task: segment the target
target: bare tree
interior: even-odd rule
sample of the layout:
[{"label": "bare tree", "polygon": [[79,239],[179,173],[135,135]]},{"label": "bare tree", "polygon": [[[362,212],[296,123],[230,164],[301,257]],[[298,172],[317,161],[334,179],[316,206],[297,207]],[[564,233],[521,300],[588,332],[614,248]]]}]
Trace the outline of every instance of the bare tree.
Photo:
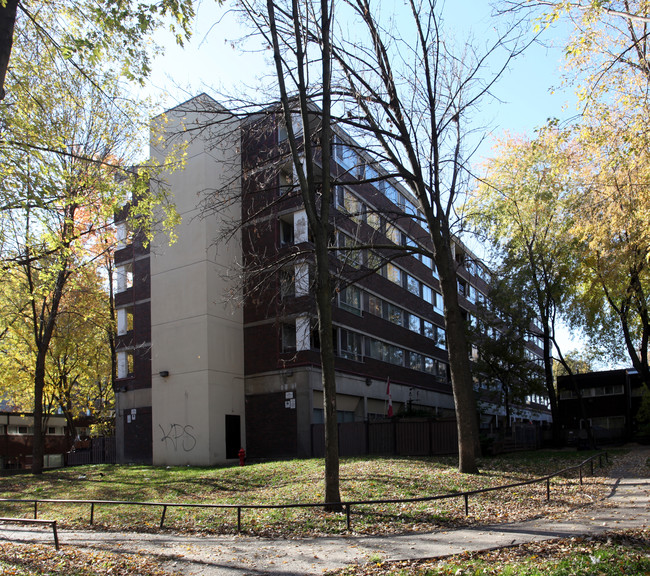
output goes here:
[{"label": "bare tree", "polygon": [[[451,376],[456,412],[459,442],[459,470],[470,474],[477,471],[476,457],[479,450],[476,409],[469,357],[466,322],[458,299],[456,245],[461,222],[457,209],[470,182],[468,155],[464,148],[468,118],[481,99],[489,97],[491,88],[508,64],[524,47],[514,33],[514,26],[500,36],[480,56],[467,44],[461,57],[456,55],[445,38],[437,0],[409,1],[408,19],[402,14],[399,32],[390,30],[381,19],[378,9],[367,0],[351,0],[347,3],[367,34],[363,40],[347,39],[332,50],[345,77],[340,90],[348,96],[347,111],[339,120],[370,142],[378,142],[380,158],[419,200],[421,217],[430,234],[443,297]],[[498,55],[503,50],[502,62],[495,71],[488,72],[488,63]]]},{"label": "bare tree", "polygon": [[[241,12],[252,26],[255,32],[272,51],[278,102],[273,112],[278,124],[284,128],[286,136],[276,152],[273,162],[260,163],[261,169],[268,173],[257,181],[263,181],[283,159],[290,161],[293,173],[289,186],[290,192],[300,196],[307,217],[313,262],[314,275],[313,284],[317,311],[325,423],[325,503],[328,510],[340,510],[338,431],[336,401],[335,360],[332,314],[334,289],[332,285],[330,255],[332,247],[333,228],[331,211],[333,189],[330,172],[332,134],[330,113],[331,107],[331,55],[330,40],[332,16],[332,1],[306,2],[294,1],[260,3],[245,1],[240,3]],[[293,260],[308,257],[297,248],[287,256]],[[244,215],[245,220],[252,221],[258,210],[249,208]],[[274,267],[284,264],[284,260],[275,260]],[[267,210],[269,205],[263,202],[259,210]]]},{"label": "bare tree", "polygon": [[[332,32],[334,5],[332,1],[301,3],[296,0],[270,1],[264,3],[244,1],[239,4],[245,18],[252,24],[255,34],[272,53],[287,150],[295,174],[293,184],[300,192],[309,224],[315,264],[315,290],[319,326],[326,423],[326,502],[338,502],[338,459],[334,371],[334,350],[331,345],[332,317],[331,251],[342,247],[333,245],[332,185],[346,176],[332,172],[331,153],[336,123],[359,138],[359,153],[374,167],[364,181],[399,180],[420,203],[419,220],[428,231],[443,294],[452,382],[459,430],[460,471],[477,471],[478,428],[465,321],[458,299],[456,246],[460,220],[455,210],[469,184],[468,158],[463,149],[466,116],[482,97],[489,96],[492,85],[521,47],[516,41],[508,50],[508,36],[500,36],[482,57],[470,52],[465,60],[453,56],[443,39],[435,1],[409,5],[415,41],[411,44],[401,41],[405,34],[390,35],[375,17],[375,7],[365,0],[336,4],[338,22],[357,19],[367,32],[360,42],[349,36],[337,39]],[[489,57],[504,47],[506,53],[502,65],[485,80],[481,77]],[[397,258],[398,248],[384,240],[387,258]],[[244,209],[243,218],[248,219],[257,211]],[[358,243],[345,249],[359,251]],[[277,107],[265,113],[277,115]],[[280,158],[276,149],[274,162]]]}]

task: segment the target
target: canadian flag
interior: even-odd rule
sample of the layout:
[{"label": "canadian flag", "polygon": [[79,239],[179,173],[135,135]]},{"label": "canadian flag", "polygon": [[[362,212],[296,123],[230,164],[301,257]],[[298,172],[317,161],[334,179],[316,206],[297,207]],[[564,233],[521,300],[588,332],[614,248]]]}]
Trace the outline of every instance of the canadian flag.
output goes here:
[{"label": "canadian flag", "polygon": [[388,398],[387,417],[393,417],[393,412],[392,399],[390,389],[390,378],[388,378],[387,381],[387,388],[386,393]]}]

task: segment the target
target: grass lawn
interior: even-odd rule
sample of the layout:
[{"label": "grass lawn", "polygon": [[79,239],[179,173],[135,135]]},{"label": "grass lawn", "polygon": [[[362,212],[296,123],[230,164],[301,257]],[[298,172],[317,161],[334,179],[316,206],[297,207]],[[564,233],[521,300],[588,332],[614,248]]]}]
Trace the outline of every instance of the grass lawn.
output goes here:
[{"label": "grass lawn", "polygon": [[385,562],[379,561],[361,566],[353,566],[330,574],[330,576],[372,576],[379,575],[404,576],[602,576],[650,576],[650,529],[637,529],[588,538],[573,538],[528,544],[481,553],[464,554],[436,560],[409,562]]},{"label": "grass lawn", "polygon": [[165,571],[157,560],[141,556],[98,550],[94,551],[80,550],[70,546],[63,546],[60,551],[55,551],[53,546],[30,544],[0,544],[0,574],[4,576],[107,576],[170,576],[169,572]]},{"label": "grass lawn", "polygon": [[[40,477],[25,475],[0,478],[0,498],[115,500],[184,503],[241,504],[269,504],[323,502],[323,460],[310,459],[253,464],[242,467],[202,468],[159,468],[148,466],[89,466],[47,471]],[[512,454],[480,461],[481,474],[474,476],[458,474],[455,458],[363,458],[343,459],[341,463],[341,495],[345,501],[419,497],[481,488],[535,478],[580,462],[589,456],[589,452],[539,451]],[[551,481],[551,502],[546,502],[546,484],[537,484],[470,498],[469,516],[465,518],[463,498],[424,503],[356,506],[352,510],[352,530],[357,533],[374,534],[429,530],[481,522],[512,521],[544,514],[558,513],[568,508],[598,500],[609,492],[606,468],[600,469],[596,461],[594,477],[586,476],[582,487],[577,480],[577,471]],[[326,514],[321,508],[278,510],[242,510],[242,530],[249,534],[298,536],[341,532],[345,530],[345,514]],[[215,533],[233,533],[236,529],[236,510],[170,509],[165,516],[165,529],[179,531]],[[160,507],[149,508],[101,505],[95,507],[94,523],[103,529],[157,530],[161,513]],[[58,520],[62,528],[89,526],[90,505],[39,504],[39,517]],[[0,503],[0,515],[32,517],[33,507],[27,504]]]}]

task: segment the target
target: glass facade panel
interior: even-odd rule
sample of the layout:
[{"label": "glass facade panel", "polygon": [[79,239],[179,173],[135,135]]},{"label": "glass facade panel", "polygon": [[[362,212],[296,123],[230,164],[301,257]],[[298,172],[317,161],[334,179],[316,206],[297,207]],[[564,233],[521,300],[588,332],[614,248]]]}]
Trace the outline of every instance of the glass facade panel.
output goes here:
[{"label": "glass facade panel", "polygon": [[402,270],[393,264],[389,262],[386,266],[386,277],[391,281],[401,286],[402,286]]},{"label": "glass facade panel", "polygon": [[400,308],[394,305],[389,303],[388,306],[388,320],[393,323],[400,325],[404,325],[404,311]]},{"label": "glass facade panel", "polygon": [[409,292],[410,292],[417,296],[420,296],[420,287],[421,283],[417,279],[410,275],[406,275],[406,286]]},{"label": "glass facade panel", "polygon": [[372,314],[381,317],[382,315],[382,299],[374,295],[370,294],[368,296],[368,311]]},{"label": "glass facade panel", "polygon": [[363,357],[363,335],[343,329],[340,331],[341,337],[341,342],[340,355],[345,358],[358,361],[361,361]]},{"label": "glass facade panel", "polygon": [[414,370],[423,371],[423,355],[413,352],[409,352],[409,367]]},{"label": "glass facade panel", "polygon": [[422,284],[422,297],[427,303],[436,305],[435,304],[433,300],[434,295],[434,291],[427,285],[426,284]]},{"label": "glass facade panel", "polygon": [[340,291],[340,303],[342,308],[345,308],[356,313],[361,314],[362,305],[361,290],[356,286],[348,286]]}]

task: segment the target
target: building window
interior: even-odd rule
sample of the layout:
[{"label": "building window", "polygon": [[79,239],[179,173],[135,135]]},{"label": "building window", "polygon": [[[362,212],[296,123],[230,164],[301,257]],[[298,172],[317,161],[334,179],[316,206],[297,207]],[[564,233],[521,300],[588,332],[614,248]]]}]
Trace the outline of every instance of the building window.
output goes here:
[{"label": "building window", "polygon": [[386,223],[385,230],[385,235],[389,240],[398,245],[401,245],[401,241],[402,237],[401,231],[392,224]]},{"label": "building window", "polygon": [[294,232],[293,219],[290,215],[290,220],[280,219],[280,243],[282,246],[287,245],[292,245],[294,242]]},{"label": "building window", "polygon": [[357,155],[351,147],[343,143],[339,137],[334,137],[334,157],[340,165],[347,169],[351,173],[353,173],[353,169],[357,166],[358,162]]},{"label": "building window", "polygon": [[444,314],[443,306],[442,295],[435,291],[433,291],[433,305],[434,311],[440,314]]},{"label": "building window", "polygon": [[368,356],[378,360],[401,366],[404,366],[404,350],[398,347],[372,338],[368,338]]},{"label": "building window", "polygon": [[370,164],[365,164],[365,180],[370,181],[373,186],[377,187],[378,180],[380,176],[376,169],[374,165]]},{"label": "building window", "polygon": [[[611,386],[596,387],[586,388],[582,390],[582,397],[596,397],[603,396],[620,395],[624,394],[624,385],[609,385]],[[535,356],[531,351],[531,355]]]},{"label": "building window", "polygon": [[399,307],[392,304],[388,303],[387,308],[387,320],[395,324],[402,326],[404,325],[404,311]]},{"label": "building window", "polygon": [[118,367],[117,374],[117,378],[123,378],[132,377],[134,374],[134,350],[120,350],[117,354]]},{"label": "building window", "polygon": [[368,298],[368,312],[376,316],[383,317],[382,310],[382,303],[383,303],[382,299],[375,295],[369,293]]},{"label": "building window", "polygon": [[468,283],[467,286],[467,297],[470,302],[475,303],[476,301],[476,290],[472,285]]},{"label": "building window", "polygon": [[366,267],[374,271],[379,271],[382,266],[383,260],[380,255],[373,251],[369,250],[368,249],[367,253],[366,262]]},{"label": "building window", "polygon": [[293,268],[285,268],[280,270],[280,295],[281,299],[291,297],[295,295],[295,274]]},{"label": "building window", "polygon": [[355,414],[353,411],[349,411],[337,410],[337,423],[347,423],[355,421]]},{"label": "building window", "polygon": [[404,366],[404,350],[396,346],[390,345],[387,346],[388,356],[388,361],[392,364],[400,366]]},{"label": "building window", "polygon": [[402,277],[403,273],[400,268],[391,263],[386,263],[386,277],[391,281],[401,286],[402,286]]},{"label": "building window", "polygon": [[367,224],[375,230],[378,231],[381,229],[381,219],[380,214],[373,210],[368,210],[366,216],[366,220]]},{"label": "building window", "polygon": [[117,309],[117,335],[124,335],[133,330],[133,307],[126,307]]},{"label": "building window", "polygon": [[339,299],[340,307],[359,315],[362,313],[362,305],[361,290],[356,286],[348,286],[340,291]]},{"label": "building window", "polygon": [[409,314],[409,321],[408,326],[410,330],[419,334],[421,333],[421,318],[414,314]]},{"label": "building window", "polygon": [[447,345],[446,340],[446,333],[444,329],[440,327],[436,327],[436,336],[435,341],[437,346],[441,348],[446,349]]},{"label": "building window", "polygon": [[363,337],[361,334],[343,329],[340,329],[340,355],[345,358],[361,362],[363,359]]},{"label": "building window", "polygon": [[411,216],[416,216],[418,215],[418,211],[415,205],[406,198],[402,196],[403,200],[403,208],[405,212],[406,213]]},{"label": "building window", "polygon": [[625,427],[625,416],[611,416],[609,417],[592,417],[591,422],[592,427],[603,428],[609,430],[619,430]]},{"label": "building window", "polygon": [[294,283],[295,287],[294,294],[297,297],[305,296],[309,294],[310,288],[310,272],[309,263],[303,262],[295,265],[294,270],[295,274],[294,279]]},{"label": "building window", "polygon": [[133,264],[130,262],[123,265],[116,267],[116,291],[117,293],[125,291],[133,286]]},{"label": "building window", "polygon": [[420,291],[421,283],[417,279],[412,276],[407,274],[406,279],[406,286],[408,291],[419,297],[420,295]]},{"label": "building window", "polygon": [[432,304],[433,304],[433,296],[434,292],[433,291],[428,285],[424,284],[422,284],[422,297],[427,303]]},{"label": "building window", "polygon": [[448,380],[448,365],[445,363],[440,361],[436,361],[436,370],[438,378],[446,383]]},{"label": "building window", "polygon": [[10,425],[7,429],[8,435],[25,435],[33,433],[33,428],[25,425]]},{"label": "building window", "polygon": [[293,173],[291,168],[281,170],[278,176],[278,190],[280,195],[290,194],[293,190],[294,185],[293,180]]},{"label": "building window", "polygon": [[365,220],[365,205],[351,192],[345,187],[341,186],[337,186],[337,193],[336,195],[339,208],[345,213],[354,221],[359,223]]},{"label": "building window", "polygon": [[116,245],[117,249],[123,248],[127,245],[128,233],[128,226],[126,221],[122,221],[117,223],[116,224],[116,239],[117,243]]},{"label": "building window", "polygon": [[419,371],[423,371],[423,355],[413,352],[409,352],[409,368]]},{"label": "building window", "polygon": [[338,246],[344,249],[339,251],[339,260],[356,269],[360,268],[361,262],[361,258],[362,252],[358,249],[354,248],[356,244],[353,238],[339,231],[338,238],[339,241]]},{"label": "building window", "polygon": [[377,339],[367,338],[368,344],[368,356],[377,360],[383,360],[383,343]]},{"label": "building window", "polygon": [[392,201],[395,205],[399,205],[400,194],[394,186],[388,182],[386,182],[385,187],[384,193],[387,198]]},{"label": "building window", "polygon": [[291,323],[292,324],[287,323],[281,325],[281,349],[283,353],[290,352],[296,352],[296,329],[295,324]]}]

